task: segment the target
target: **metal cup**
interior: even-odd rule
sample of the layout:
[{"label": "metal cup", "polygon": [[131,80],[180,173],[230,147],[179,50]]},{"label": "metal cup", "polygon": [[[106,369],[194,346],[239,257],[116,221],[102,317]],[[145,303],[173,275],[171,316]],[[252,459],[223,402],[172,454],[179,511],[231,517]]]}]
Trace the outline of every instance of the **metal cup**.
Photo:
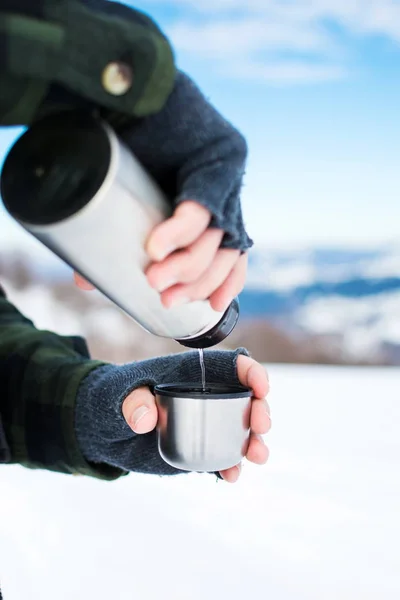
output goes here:
[{"label": "metal cup", "polygon": [[212,384],[203,389],[189,384],[167,384],[156,386],[155,392],[159,415],[159,419],[157,428],[159,453],[165,462],[179,470],[202,472],[218,472],[237,465],[247,453],[250,433],[250,415],[252,391],[247,387]]}]

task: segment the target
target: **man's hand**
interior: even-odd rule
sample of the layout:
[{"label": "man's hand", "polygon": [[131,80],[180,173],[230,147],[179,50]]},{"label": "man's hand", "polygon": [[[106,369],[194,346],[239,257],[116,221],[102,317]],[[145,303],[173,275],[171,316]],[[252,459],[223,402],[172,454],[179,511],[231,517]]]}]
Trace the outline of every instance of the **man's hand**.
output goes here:
[{"label": "man's hand", "polygon": [[[241,255],[239,250],[219,248],[224,234],[222,230],[208,227],[211,219],[211,213],[201,205],[193,201],[184,201],[177,207],[173,216],[154,229],[147,242],[146,251],[153,262],[147,270],[147,277],[150,285],[160,292],[163,305],[168,308],[191,301],[209,299],[212,307],[217,311],[224,311],[243,288],[245,282],[247,266],[247,254]],[[75,273],[75,282],[81,289],[88,290],[94,289],[92,285]]]},{"label": "man's hand", "polygon": [[211,213],[201,205],[193,201],[184,201],[177,207],[173,216],[154,229],[147,243],[147,252],[153,263],[146,272],[150,285],[161,293],[162,302],[167,308],[191,301],[209,299],[212,307],[218,311],[224,311],[233,299],[243,288],[245,282],[247,262],[247,255],[241,255],[239,250],[220,248],[224,232],[220,229],[208,227],[211,220]]},{"label": "man's hand", "polygon": [[[271,426],[270,410],[266,400],[269,389],[269,384],[266,370],[258,363],[245,355],[239,355],[237,361],[237,374],[242,385],[251,388],[254,393],[251,415],[251,438],[246,458],[251,462],[261,465],[267,462],[270,453],[261,436],[269,431]],[[155,399],[147,387],[142,387],[132,392],[125,400],[122,407],[122,412],[126,421],[133,431],[138,434],[145,434],[151,431],[156,427],[158,417]],[[240,464],[221,473],[222,478],[227,482],[234,483],[238,480],[241,469]]]}]

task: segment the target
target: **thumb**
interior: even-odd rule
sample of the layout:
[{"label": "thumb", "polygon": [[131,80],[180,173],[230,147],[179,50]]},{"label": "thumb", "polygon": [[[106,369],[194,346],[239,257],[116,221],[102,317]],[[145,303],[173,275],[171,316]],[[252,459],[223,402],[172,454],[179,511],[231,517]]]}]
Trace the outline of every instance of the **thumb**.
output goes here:
[{"label": "thumb", "polygon": [[148,433],[156,427],[158,418],[158,413],[155,399],[148,387],[140,387],[129,394],[129,395],[124,401],[122,407],[122,413],[127,423],[135,433],[140,434]]}]

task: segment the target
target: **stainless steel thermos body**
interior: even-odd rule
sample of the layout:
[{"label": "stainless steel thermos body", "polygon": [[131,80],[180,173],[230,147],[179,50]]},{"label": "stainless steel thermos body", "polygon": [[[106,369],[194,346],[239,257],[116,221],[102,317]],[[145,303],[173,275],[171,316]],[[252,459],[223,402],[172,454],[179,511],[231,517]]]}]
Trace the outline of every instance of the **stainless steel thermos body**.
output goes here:
[{"label": "stainless steel thermos body", "polygon": [[106,123],[89,115],[69,113],[46,118],[39,122],[21,136],[9,153],[4,164],[1,180],[2,197],[7,210],[23,227],[95,286],[146,330],[158,336],[175,339],[187,346],[196,347],[212,346],[225,338],[233,330],[238,318],[238,306],[235,300],[224,314],[214,311],[207,300],[193,302],[167,310],[161,303],[160,294],[149,285],[145,273],[149,261],[144,245],[153,228],[171,215],[171,204],[126,146]]},{"label": "stainless steel thermos body", "polygon": [[247,452],[249,442],[250,428],[251,390],[244,388],[224,386],[218,387],[212,385],[205,392],[200,388],[194,389],[184,385],[159,385],[155,389],[159,417],[157,429],[159,452],[164,461],[176,468],[187,471],[208,472],[221,471],[239,464]]}]

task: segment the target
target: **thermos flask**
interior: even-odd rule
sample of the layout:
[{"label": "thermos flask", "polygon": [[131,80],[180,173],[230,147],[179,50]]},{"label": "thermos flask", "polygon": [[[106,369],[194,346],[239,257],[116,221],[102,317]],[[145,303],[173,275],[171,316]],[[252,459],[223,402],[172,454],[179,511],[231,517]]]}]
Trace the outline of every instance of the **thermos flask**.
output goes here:
[{"label": "thermos flask", "polygon": [[236,298],[224,313],[213,310],[208,300],[191,302],[185,305],[168,309],[162,305],[159,293],[150,286],[144,272],[150,261],[145,251],[145,242],[153,228],[172,214],[172,204],[111,127],[101,119],[86,112],[69,111],[47,117],[37,122],[18,139],[7,155],[1,175],[1,193],[6,210],[17,222],[92,284],[146,330],[157,336],[174,339],[184,346],[194,348],[208,348],[224,340],[236,325],[240,313]]}]

